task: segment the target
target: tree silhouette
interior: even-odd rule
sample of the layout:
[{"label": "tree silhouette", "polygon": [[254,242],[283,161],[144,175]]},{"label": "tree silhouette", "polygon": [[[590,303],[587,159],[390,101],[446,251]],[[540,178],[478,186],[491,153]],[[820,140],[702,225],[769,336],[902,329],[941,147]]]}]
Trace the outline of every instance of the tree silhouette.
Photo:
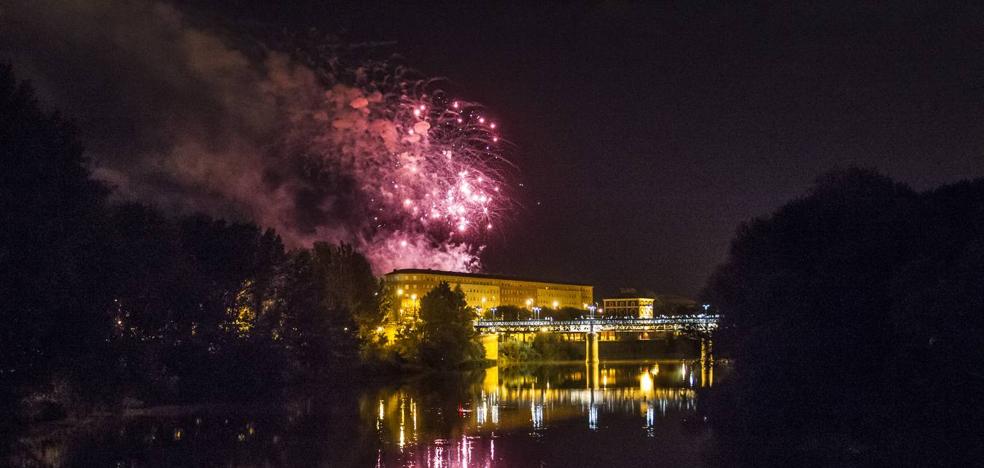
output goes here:
[{"label": "tree silhouette", "polygon": [[419,326],[421,338],[420,358],[423,364],[433,368],[446,369],[455,368],[467,362],[482,359],[482,349],[473,326],[474,311],[467,306],[464,294],[459,287],[452,290],[447,282],[442,282],[421,298],[420,315],[421,322]]},{"label": "tree silhouette", "polygon": [[[784,463],[810,456],[803,447],[821,447],[822,456],[851,460],[876,457],[887,463],[900,454],[935,463],[959,453],[943,449],[955,439],[967,441],[959,454],[978,453],[982,445],[967,422],[980,420],[980,412],[970,400],[984,388],[972,369],[983,366],[981,347],[984,264],[981,260],[983,183],[958,184],[921,195],[871,170],[851,169],[826,173],[807,196],[789,203],[768,217],[755,220],[739,228],[728,258],[709,281],[703,297],[724,315],[719,345],[735,357],[735,374],[717,400],[715,420],[723,447],[756,464]],[[962,387],[925,377],[942,373],[961,382]],[[847,451],[844,444],[873,446],[865,453]],[[938,443],[900,444],[899,440],[930,440]],[[932,395],[948,395],[944,404]]]},{"label": "tree silhouette", "polygon": [[17,82],[9,65],[0,65],[0,211],[5,216],[0,233],[0,300],[4,323],[0,331],[0,386],[6,393],[18,385],[45,380],[55,368],[70,370],[82,359],[102,348],[109,319],[103,313],[109,299],[103,284],[102,251],[102,209],[107,189],[91,179],[82,147],[72,126],[56,114],[42,111],[29,85]]}]

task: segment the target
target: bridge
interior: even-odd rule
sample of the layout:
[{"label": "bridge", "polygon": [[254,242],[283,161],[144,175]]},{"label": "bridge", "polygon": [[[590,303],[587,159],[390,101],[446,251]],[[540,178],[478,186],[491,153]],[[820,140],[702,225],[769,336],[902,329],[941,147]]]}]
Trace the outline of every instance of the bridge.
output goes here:
[{"label": "bridge", "polygon": [[598,354],[599,332],[664,332],[693,335],[702,338],[702,354],[709,351],[704,349],[707,345],[703,339],[717,329],[720,319],[719,315],[696,314],[694,315],[660,316],[652,318],[585,318],[573,320],[562,320],[540,319],[509,321],[484,319],[475,321],[475,328],[481,335],[481,339],[485,349],[487,359],[498,359],[498,338],[500,334],[523,333],[584,333],[585,337],[587,362],[597,362],[599,358]]}]

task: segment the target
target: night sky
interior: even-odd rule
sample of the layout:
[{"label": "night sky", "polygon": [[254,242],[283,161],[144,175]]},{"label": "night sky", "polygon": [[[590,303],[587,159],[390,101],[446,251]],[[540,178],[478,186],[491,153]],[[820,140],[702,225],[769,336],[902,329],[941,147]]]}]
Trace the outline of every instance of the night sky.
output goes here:
[{"label": "night sky", "polygon": [[270,2],[220,2],[186,1],[178,5],[189,16],[227,28],[275,27],[337,31],[348,41],[394,41],[389,47],[426,74],[446,77],[470,99],[487,104],[516,148],[513,160],[520,167],[522,207],[491,242],[482,258],[489,272],[590,282],[603,293],[625,285],[665,293],[696,294],[714,267],[723,260],[738,223],[768,213],[807,190],[818,175],[833,168],[852,166],[873,167],[922,191],[943,183],[984,175],[984,85],[984,11],[978,7],[863,4],[847,6],[818,1],[811,6],[725,6],[692,2],[655,6],[622,2],[475,5],[471,2],[428,2],[421,5],[302,3],[289,8],[269,6]]}]

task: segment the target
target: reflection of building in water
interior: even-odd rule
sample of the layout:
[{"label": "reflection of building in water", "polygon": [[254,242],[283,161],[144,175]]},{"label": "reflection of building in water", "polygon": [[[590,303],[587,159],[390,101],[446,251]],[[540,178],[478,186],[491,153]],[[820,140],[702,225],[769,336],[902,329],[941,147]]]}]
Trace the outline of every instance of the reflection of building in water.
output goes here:
[{"label": "reflection of building in water", "polygon": [[[651,427],[659,417],[665,417],[672,412],[692,412],[696,410],[694,387],[698,384],[707,385],[702,381],[698,382],[700,369],[683,362],[665,361],[645,366],[603,366],[598,363],[587,364],[584,372],[572,370],[565,375],[552,376],[553,380],[543,380],[527,374],[496,371],[499,386],[495,391],[485,388],[478,406],[484,412],[496,411],[499,421],[494,428],[506,430],[528,428],[540,430],[560,421],[585,418],[590,429],[597,429],[602,415],[612,413],[637,414],[644,420],[647,427]],[[487,427],[488,416],[477,413],[475,420],[476,428]],[[498,412],[498,407],[503,405],[508,408],[528,408],[528,412],[516,411]]]},{"label": "reflection of building in water", "polygon": [[[483,380],[476,384],[476,391],[471,401],[463,402],[457,411],[466,432],[494,429],[526,428],[537,429],[549,426],[550,422],[589,417],[596,421],[601,413],[620,413],[637,414],[648,420],[671,411],[693,411],[695,407],[695,387],[709,385],[703,377],[711,372],[696,362],[692,365],[682,361],[664,361],[642,366],[606,366],[596,363],[587,365],[584,371],[574,369],[547,378],[495,367],[488,369]],[[379,399],[374,408],[377,429],[385,433],[400,446],[414,442],[419,438],[417,403],[413,396],[400,392],[396,392]],[[516,408],[527,408],[523,412]]]},{"label": "reflection of building in water", "polygon": [[605,431],[607,417],[614,415],[636,417],[649,436],[655,436],[657,427],[668,420],[696,412],[696,388],[710,384],[704,377],[713,371],[703,367],[714,364],[710,361],[666,361],[609,365],[595,362],[579,366],[543,366],[538,368],[494,367],[487,369],[484,378],[476,379],[460,402],[435,410],[434,406],[421,411],[421,401],[434,401],[433,396],[428,397],[406,390],[383,392],[364,403],[364,417],[374,424],[382,441],[399,449],[399,458],[382,464],[464,466],[492,458],[492,440],[485,437],[494,432],[527,431],[539,432],[570,423],[584,424],[589,430]]}]

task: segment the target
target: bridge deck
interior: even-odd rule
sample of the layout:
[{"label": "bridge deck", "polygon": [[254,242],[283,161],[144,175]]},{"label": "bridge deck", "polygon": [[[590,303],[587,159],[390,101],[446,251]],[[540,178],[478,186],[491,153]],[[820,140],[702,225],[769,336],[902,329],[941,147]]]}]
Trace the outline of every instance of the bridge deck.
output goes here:
[{"label": "bridge deck", "polygon": [[560,321],[544,319],[511,321],[493,320],[479,320],[475,322],[475,329],[481,333],[528,333],[543,332],[566,333],[592,333],[608,331],[629,332],[710,332],[717,328],[720,315],[698,315],[666,316],[655,317],[650,319],[628,318],[590,318],[574,320]]}]

